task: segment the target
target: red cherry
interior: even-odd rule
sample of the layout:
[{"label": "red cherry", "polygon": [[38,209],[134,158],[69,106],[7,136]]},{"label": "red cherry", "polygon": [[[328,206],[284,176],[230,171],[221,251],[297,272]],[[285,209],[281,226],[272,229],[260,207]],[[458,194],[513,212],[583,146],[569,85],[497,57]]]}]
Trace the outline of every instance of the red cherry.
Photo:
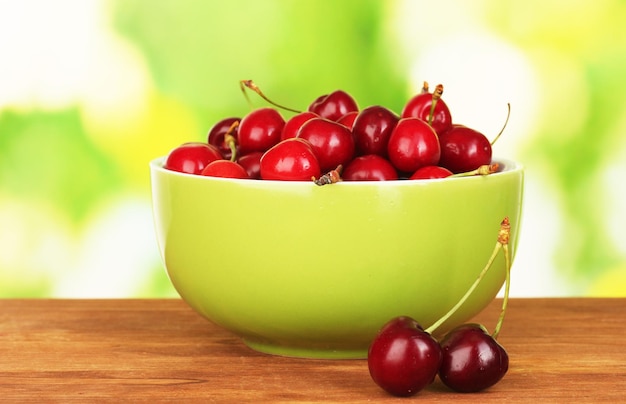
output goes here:
[{"label": "red cherry", "polygon": [[[228,117],[230,118],[225,118],[215,123],[208,133],[207,138],[208,143],[217,147],[222,155],[224,159],[230,159],[232,155],[232,150],[230,144],[225,141],[225,135],[235,123],[240,121],[241,119],[237,117]],[[235,127],[231,134],[236,140],[237,137],[237,127]]]},{"label": "red cherry", "polygon": [[347,127],[352,130],[354,123],[355,120],[359,113],[358,111],[352,111],[347,113],[337,120],[337,122]]},{"label": "red cherry", "polygon": [[437,99],[431,120],[431,109],[433,101],[433,94],[429,93],[427,84],[426,82],[422,93],[416,95],[406,103],[401,114],[401,118],[414,117],[419,118],[429,123],[435,130],[437,134],[442,133],[450,128],[452,124],[452,119],[450,111],[447,105],[440,97],[444,87],[438,84],[434,95]]},{"label": "red cherry", "polygon": [[312,178],[318,178],[321,173],[319,164],[310,144],[306,140],[299,138],[290,138],[282,141],[265,152],[260,161],[260,175],[263,180],[305,181],[311,181]]},{"label": "red cherry", "polygon": [[418,169],[409,177],[410,180],[425,179],[430,179],[445,178],[453,174],[451,171],[443,167],[439,166],[429,165],[431,166],[425,166]]},{"label": "red cherry", "polygon": [[200,174],[205,167],[211,162],[215,160],[223,159],[219,150],[214,146],[207,143],[197,142],[189,142],[181,145],[171,151],[168,156],[164,165],[164,168],[175,171],[193,174]]},{"label": "red cherry", "polygon": [[462,125],[454,124],[451,129],[439,135],[439,141],[441,150],[440,165],[448,169],[454,173],[466,172],[474,170],[483,165],[491,164],[492,156],[492,148],[488,139],[481,133],[475,130]]},{"label": "red cherry", "polygon": [[333,92],[319,97],[310,104],[307,110],[317,114],[321,117],[336,121],[349,112],[354,111],[358,111],[358,107],[354,98],[344,91],[340,90],[337,90]]},{"label": "red cherry", "polygon": [[396,125],[389,139],[388,146],[388,156],[391,162],[399,171],[409,173],[415,172],[418,168],[429,165],[437,165],[440,157],[440,147],[438,138],[433,128],[424,121],[418,118],[402,118]]},{"label": "red cherry", "polygon": [[205,176],[220,177],[227,178],[231,178],[248,179],[249,177],[246,171],[242,166],[235,162],[228,160],[215,160],[207,165],[202,171],[201,174]]},{"label": "red cherry", "polygon": [[282,130],[285,124],[285,121],[281,114],[275,109],[270,107],[263,107],[252,111],[242,118],[238,128],[238,139],[239,151],[242,155],[257,151],[264,152],[279,142]]},{"label": "red cherry", "polygon": [[396,170],[388,160],[378,155],[371,154],[369,155],[359,156],[353,159],[344,169],[342,173],[342,179],[346,181],[377,181],[398,180],[398,175]]},{"label": "red cherry", "polygon": [[281,136],[281,140],[296,137],[299,131],[303,124],[310,120],[314,118],[319,118],[319,115],[309,111],[305,111],[297,114],[288,119],[285,124],[282,131]]},{"label": "red cherry", "polygon": [[509,358],[505,349],[479,324],[464,324],[450,331],[441,341],[443,357],[439,372],[439,376],[443,383],[455,391],[464,392],[476,392],[492,386],[502,379],[508,370]]},{"label": "red cherry", "polygon": [[237,161],[246,171],[248,175],[251,179],[260,179],[260,160],[264,152],[253,152],[239,157]]},{"label": "red cherry", "polygon": [[345,126],[333,121],[322,118],[315,118],[308,121],[303,125],[298,133],[298,138],[307,140],[311,145],[314,152],[318,159],[321,171],[326,172],[336,168],[340,165],[346,165],[353,158],[355,148],[354,139],[350,130]]},{"label": "red cherry", "polygon": [[410,396],[415,394],[431,383],[436,376],[442,360],[442,352],[439,343],[414,320],[408,317],[403,316],[392,319],[381,329],[369,347],[368,356],[368,366],[371,377],[381,388],[395,396]]},{"label": "red cherry", "polygon": [[387,144],[393,130],[400,119],[398,115],[390,110],[382,106],[375,105],[362,109],[356,118],[352,129],[355,140],[357,155],[375,154],[383,156],[387,156]]}]

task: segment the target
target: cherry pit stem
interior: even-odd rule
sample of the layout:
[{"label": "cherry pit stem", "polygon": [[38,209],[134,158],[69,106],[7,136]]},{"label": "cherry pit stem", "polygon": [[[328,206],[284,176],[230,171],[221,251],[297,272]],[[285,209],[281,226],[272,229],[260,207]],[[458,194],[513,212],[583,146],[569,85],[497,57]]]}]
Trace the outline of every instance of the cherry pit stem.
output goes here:
[{"label": "cherry pit stem", "polygon": [[284,106],[277,103],[268,98],[252,80],[241,80],[240,83],[241,90],[251,106],[252,104],[246,92],[246,88],[247,88],[253,91],[266,101],[276,107],[292,112],[297,113],[301,113],[301,111]]},{"label": "cherry pit stem", "polygon": [[508,245],[510,233],[510,225],[509,218],[505,217],[501,223],[497,241],[493,251],[486,265],[480,273],[475,281],[457,303],[445,314],[438,320],[425,330],[427,332],[431,334],[452,316],[466,301],[478,286],[492,265],[497,255],[502,248],[505,252],[506,270],[506,279],[505,292],[502,309],[499,320],[494,332],[493,337],[495,339],[502,325],[508,301],[508,295],[510,280],[510,261],[508,251]]},{"label": "cherry pit stem", "polygon": [[[432,95],[432,99],[428,121],[429,125],[432,125],[434,118],[436,104],[441,97],[443,93],[443,86],[442,84],[438,84],[435,89]],[[427,90],[427,83],[425,82],[425,87]]]},{"label": "cherry pit stem", "polygon": [[234,121],[231,125],[227,131],[224,136],[224,141],[228,146],[231,152],[231,156],[230,161],[235,162],[237,159],[237,152],[236,139],[233,134],[239,125],[239,121]]},{"label": "cherry pit stem", "polygon": [[461,177],[473,176],[480,175],[487,175],[492,174],[498,171],[500,167],[498,163],[494,163],[492,164],[482,165],[475,169],[467,172],[458,173],[456,174],[450,175],[450,178]]},{"label": "cherry pit stem", "polygon": [[496,136],[491,142],[491,146],[493,146],[500,137],[504,131],[508,123],[510,116],[511,108],[510,103],[507,103],[507,116],[503,126],[500,131]]}]

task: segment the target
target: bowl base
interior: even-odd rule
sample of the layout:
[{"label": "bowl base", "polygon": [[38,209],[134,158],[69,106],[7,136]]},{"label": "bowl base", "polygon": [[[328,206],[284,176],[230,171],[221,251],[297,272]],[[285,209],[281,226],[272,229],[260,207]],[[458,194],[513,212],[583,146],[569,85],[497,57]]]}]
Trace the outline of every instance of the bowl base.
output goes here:
[{"label": "bowl base", "polygon": [[331,349],[300,347],[289,346],[270,344],[264,342],[254,341],[247,339],[243,339],[244,343],[249,347],[254,350],[262,353],[280,356],[300,358],[311,359],[367,359],[367,349]]}]

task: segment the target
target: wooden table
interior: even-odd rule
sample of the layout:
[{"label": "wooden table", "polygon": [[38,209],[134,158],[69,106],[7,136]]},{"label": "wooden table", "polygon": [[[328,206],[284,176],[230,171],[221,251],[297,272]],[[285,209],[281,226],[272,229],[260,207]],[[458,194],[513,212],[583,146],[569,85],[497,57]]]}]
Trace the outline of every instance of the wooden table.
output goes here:
[{"label": "wooden table", "polygon": [[[366,360],[311,360],[271,356],[252,351],[237,338],[200,317],[179,300],[18,300],[0,300],[0,401],[13,402],[32,400],[36,402],[99,401],[204,402],[374,402],[401,400],[387,395],[369,378]],[[510,370],[501,382],[482,393],[458,394],[447,390],[438,379],[414,398],[424,402],[594,402],[626,403],[626,299],[512,299],[499,340],[510,354]],[[485,323],[491,331],[497,319],[500,301],[495,301],[475,319]]]}]

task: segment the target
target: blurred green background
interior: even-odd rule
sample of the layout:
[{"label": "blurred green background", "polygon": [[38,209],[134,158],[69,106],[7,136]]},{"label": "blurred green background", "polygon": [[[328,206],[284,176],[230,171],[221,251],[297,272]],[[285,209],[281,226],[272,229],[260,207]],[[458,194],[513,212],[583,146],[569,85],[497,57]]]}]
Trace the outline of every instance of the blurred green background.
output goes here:
[{"label": "blurred green background", "polygon": [[[352,0],[232,0],[224,3],[198,0],[156,0],[0,1],[0,297],[150,297],[175,296],[161,264],[152,226],[148,162],[185,141],[205,139],[208,129],[222,117],[245,114],[250,108],[239,90],[239,79],[253,79],[270,98],[302,110],[317,96],[340,88],[351,93],[362,107],[378,103],[399,112],[408,98],[420,89],[423,81],[445,84],[444,97],[456,120],[494,137],[505,120],[507,101],[513,106],[510,122],[494,154],[518,160],[526,166],[525,204],[521,238],[513,273],[511,294],[519,296],[626,296],[625,186],[626,162],[626,96],[626,0],[572,2],[561,0],[466,1]],[[259,107],[265,103],[253,97]]]}]

